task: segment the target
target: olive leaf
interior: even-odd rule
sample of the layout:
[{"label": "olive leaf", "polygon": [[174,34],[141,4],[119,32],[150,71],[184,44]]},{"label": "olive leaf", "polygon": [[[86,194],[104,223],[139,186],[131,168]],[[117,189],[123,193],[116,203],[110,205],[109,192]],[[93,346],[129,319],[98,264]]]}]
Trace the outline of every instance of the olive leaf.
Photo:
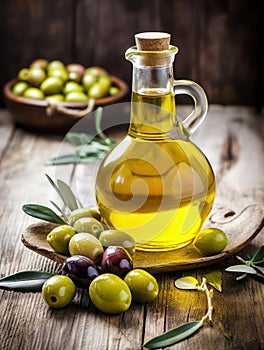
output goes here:
[{"label": "olive leaf", "polygon": [[88,144],[79,146],[78,145],[77,149],[82,157],[82,155],[92,154],[96,154],[99,151],[106,151],[109,149],[107,145],[106,145],[102,142],[100,143],[96,141],[93,141]]},{"label": "olive leaf", "polygon": [[71,132],[67,133],[66,137],[74,146],[78,146],[82,145],[89,144],[94,137],[91,135],[84,133]]},{"label": "olive leaf", "polygon": [[263,274],[264,274],[264,267],[259,267],[261,266],[254,265],[254,268],[258,270]]},{"label": "olive leaf", "polygon": [[81,162],[81,159],[79,155],[71,154],[67,155],[65,155],[58,157],[53,157],[49,159],[46,160],[44,164],[47,165],[60,165],[73,164],[77,164]]},{"label": "olive leaf", "polygon": [[246,265],[241,264],[239,265],[234,265],[229,267],[225,269],[225,271],[232,272],[244,273],[255,274],[257,273],[255,269],[251,267]]},{"label": "olive leaf", "polygon": [[241,280],[246,277],[247,277],[247,274],[252,275],[261,279],[262,280],[264,280],[264,269],[263,265],[264,261],[264,246],[261,246],[261,247],[257,249],[253,256],[254,257],[247,256],[248,260],[244,260],[241,256],[236,256],[237,260],[238,260],[243,264],[232,266],[227,268],[226,271],[233,272],[242,272],[243,274],[235,279],[240,280]]},{"label": "olive leaf", "polygon": [[84,163],[82,164],[90,163],[94,162],[103,158],[104,156],[111,148],[115,143],[114,141],[109,139],[102,141],[94,141],[87,145],[77,145],[76,150],[77,154],[69,154],[50,158],[45,161],[45,165],[60,165],[75,164],[79,164]]},{"label": "olive leaf", "polygon": [[61,180],[57,180],[57,184],[60,191],[61,192],[64,199],[64,203],[66,203],[67,207],[72,211],[78,208],[78,204],[77,203],[76,198],[71,189],[65,182]]},{"label": "olive leaf", "polygon": [[47,207],[42,205],[34,204],[26,204],[22,206],[22,210],[27,214],[34,217],[42,220],[59,224],[67,224],[67,222],[66,222],[59,217],[54,211]]},{"label": "olive leaf", "polygon": [[42,287],[46,280],[53,276],[53,274],[45,272],[39,271],[22,271],[5,277],[1,279],[0,280],[0,289],[15,291],[20,292],[37,292],[41,291]]},{"label": "olive leaf", "polygon": [[144,344],[143,346],[150,349],[154,349],[161,348],[172,345],[183,340],[187,338],[197,331],[203,324],[203,319],[199,320],[201,321],[194,321],[186,323],[183,324],[171,330],[153,338]]},{"label": "olive leaf", "polygon": [[195,278],[191,276],[187,276],[180,278],[175,281],[175,287],[179,289],[188,289],[186,290],[194,289],[198,289],[198,280]]},{"label": "olive leaf", "polygon": [[106,152],[108,152],[115,143],[115,142],[106,136],[103,132],[101,128],[101,124],[103,109],[102,107],[98,107],[95,112],[95,126],[97,134],[97,138],[89,134],[73,132],[69,132],[66,137],[72,144],[75,148],[76,154],[69,154],[57,157],[53,157],[45,161],[45,165],[61,165],[70,164],[89,163],[94,162],[103,158]]},{"label": "olive leaf", "polygon": [[71,211],[72,211],[78,208],[77,200],[75,196],[70,188],[64,181],[60,180],[57,181],[57,186],[55,183],[50,177],[49,175],[45,174],[48,180],[52,186],[56,191],[66,207]]},{"label": "olive leaf", "polygon": [[68,221],[67,215],[66,214],[57,204],[50,200],[51,204],[59,211],[62,217],[65,221]]},{"label": "olive leaf", "polygon": [[98,107],[95,112],[95,125],[96,131],[99,137],[103,140],[107,139],[107,137],[103,132],[101,128],[101,123],[103,111],[103,109],[102,107]]},{"label": "olive leaf", "polygon": [[212,286],[218,291],[221,292],[222,290],[222,275],[221,271],[214,271],[207,273],[205,276],[208,283]]},{"label": "olive leaf", "polygon": [[264,246],[261,246],[255,253],[251,259],[250,258],[250,262],[254,263],[255,264],[260,262],[264,262]]}]

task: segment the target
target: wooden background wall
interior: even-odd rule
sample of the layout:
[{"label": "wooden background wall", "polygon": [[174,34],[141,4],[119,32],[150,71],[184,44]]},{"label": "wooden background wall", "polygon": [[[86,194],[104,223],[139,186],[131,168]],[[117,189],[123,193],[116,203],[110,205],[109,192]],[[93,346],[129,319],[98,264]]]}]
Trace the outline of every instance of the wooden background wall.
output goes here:
[{"label": "wooden background wall", "polygon": [[134,43],[133,34],[143,31],[164,31],[172,33],[172,43],[179,47],[180,51],[176,58],[175,69],[175,78],[188,78],[199,82],[206,90],[210,103],[235,104],[248,104],[260,107],[262,103],[263,73],[263,44],[261,40],[262,16],[259,0],[111,0],[10,0],[1,2],[0,19],[0,85],[14,77],[20,68],[28,65],[34,58],[61,59],[66,63],[79,62],[86,66],[95,65],[105,66],[112,74],[119,76],[130,84],[131,68],[130,63],[124,60],[124,51]]}]

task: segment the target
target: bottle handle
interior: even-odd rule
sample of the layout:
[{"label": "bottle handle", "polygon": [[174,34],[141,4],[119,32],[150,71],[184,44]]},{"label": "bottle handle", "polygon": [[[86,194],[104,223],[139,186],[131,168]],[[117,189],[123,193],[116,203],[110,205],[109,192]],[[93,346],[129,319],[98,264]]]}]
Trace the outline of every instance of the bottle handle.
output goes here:
[{"label": "bottle handle", "polygon": [[192,112],[181,122],[184,127],[188,132],[190,134],[197,130],[197,128],[201,125],[204,120],[208,110],[208,104],[206,95],[202,87],[196,83],[192,81],[188,80],[175,80],[173,84],[174,95],[186,94],[192,97],[194,101],[194,108]]}]

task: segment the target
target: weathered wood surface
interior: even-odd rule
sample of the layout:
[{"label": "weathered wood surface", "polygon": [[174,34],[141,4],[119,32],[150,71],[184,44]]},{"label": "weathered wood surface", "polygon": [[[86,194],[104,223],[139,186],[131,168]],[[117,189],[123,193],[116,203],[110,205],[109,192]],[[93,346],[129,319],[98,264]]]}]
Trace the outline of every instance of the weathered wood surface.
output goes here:
[{"label": "weathered wood surface", "polygon": [[[214,327],[206,325],[194,336],[170,348],[175,350],[226,349],[264,349],[263,317],[264,285],[258,280],[249,278],[239,282],[235,280],[236,275],[224,272],[224,268],[236,262],[235,257],[230,257],[212,266],[180,272],[163,273],[156,276],[160,287],[160,294],[154,303],[143,306],[135,304],[124,315],[108,316],[96,311],[89,301],[86,291],[79,291],[73,303],[68,308],[58,311],[51,310],[44,303],[40,294],[28,294],[0,291],[0,349],[6,350],[29,349],[38,349],[139,350],[144,342],[153,336],[187,321],[201,318],[206,308],[206,299],[202,294],[195,291],[179,291],[174,286],[174,280],[184,275],[201,276],[210,271],[217,269],[223,272],[223,293],[215,292],[213,303],[215,309],[213,317]],[[43,165],[44,160],[58,153],[72,151],[71,146],[64,142],[63,149],[59,151],[63,137],[39,136],[14,128],[10,122],[7,112],[3,110],[0,114],[0,153],[1,157],[0,172],[1,225],[0,238],[0,277],[23,270],[40,270],[58,273],[60,265],[27,249],[20,240],[21,235],[29,225],[40,221],[24,215],[20,207],[26,203],[37,203],[49,205],[49,199],[56,199],[54,192],[48,184],[44,174],[59,178],[71,183],[84,203],[90,205],[94,203],[92,188],[95,170],[93,165],[47,167]],[[208,157],[217,175],[218,188],[216,204],[229,208],[231,212],[238,213],[250,205],[264,206],[264,162],[263,119],[256,116],[251,108],[211,106],[208,117],[194,138]],[[238,254],[243,257],[253,253],[264,242],[263,229],[252,242]],[[224,336],[222,328],[231,333],[232,338],[228,339]],[[179,109],[179,113],[186,113],[186,107]],[[238,226],[237,237],[240,231]]]},{"label": "weathered wood surface", "polygon": [[133,34],[144,31],[166,31],[172,34],[173,42],[181,49],[176,59],[176,77],[192,79],[202,84],[207,92],[211,103],[234,104],[263,104],[263,95],[261,91],[263,84],[263,45],[261,41],[262,25],[261,0],[234,0],[224,1],[202,0],[152,0],[116,0],[112,1],[100,0],[69,0],[65,1],[41,0],[10,0],[1,2],[0,21],[1,42],[0,71],[0,85],[16,76],[18,69],[28,65],[34,58],[60,59],[67,63],[76,61],[86,65],[103,65],[113,74],[129,82],[131,74],[131,65],[123,59],[126,48],[134,44]]}]

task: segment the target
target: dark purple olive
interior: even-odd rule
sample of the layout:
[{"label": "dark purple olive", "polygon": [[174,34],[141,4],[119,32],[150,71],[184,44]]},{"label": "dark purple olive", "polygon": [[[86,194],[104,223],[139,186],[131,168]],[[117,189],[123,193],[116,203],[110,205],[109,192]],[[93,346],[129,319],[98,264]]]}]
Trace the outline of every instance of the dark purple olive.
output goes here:
[{"label": "dark purple olive", "polygon": [[74,255],[66,259],[62,267],[62,274],[67,276],[71,278],[75,285],[81,288],[87,288],[90,284],[92,280],[100,274],[100,271],[98,267],[93,260],[92,260],[87,257],[80,255]]},{"label": "dark purple olive", "polygon": [[120,246],[109,246],[104,252],[102,258],[101,266],[103,271],[112,273],[120,277],[124,277],[127,273],[133,269],[133,266],[132,259],[127,250]]}]

